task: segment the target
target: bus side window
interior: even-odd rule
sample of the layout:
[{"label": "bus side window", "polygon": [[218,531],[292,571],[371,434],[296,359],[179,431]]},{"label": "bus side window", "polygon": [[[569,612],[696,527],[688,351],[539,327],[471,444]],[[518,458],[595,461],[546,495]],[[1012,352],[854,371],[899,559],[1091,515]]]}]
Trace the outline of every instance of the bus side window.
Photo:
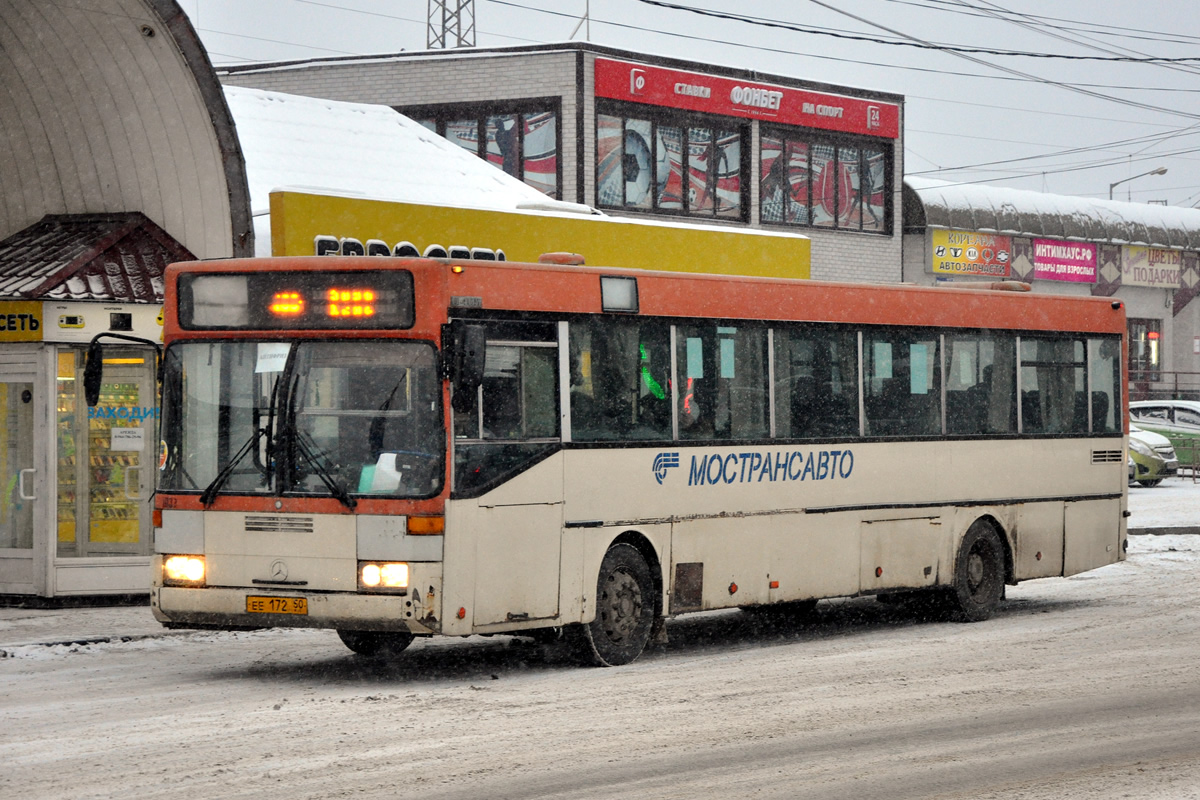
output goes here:
[{"label": "bus side window", "polygon": [[677,327],[676,360],[680,375],[681,391],[677,409],[680,421],[680,438],[689,440],[765,438],[769,433],[767,332],[765,328],[715,324]]},{"label": "bus side window", "polygon": [[1015,431],[1015,369],[1014,362],[1015,340],[1011,335],[986,333],[975,335],[947,335],[946,416],[947,433],[951,435],[973,435],[1011,433]]},{"label": "bus side window", "polygon": [[801,329],[779,329],[775,330],[776,436],[782,438],[831,438],[857,436],[859,431],[857,334],[853,331],[815,326]]},{"label": "bus side window", "polygon": [[551,438],[558,435],[556,348],[532,344],[489,346],[482,390],[482,402],[483,439],[520,439]]},{"label": "bus side window", "polygon": [[1084,347],[1083,340],[1021,338],[1021,387],[1022,433],[1088,433],[1088,415]]},{"label": "bus side window", "polygon": [[941,384],[939,342],[936,336],[914,332],[865,332],[863,343],[865,400],[868,436],[932,436],[941,434]]},{"label": "bus side window", "polygon": [[578,441],[629,440],[671,439],[669,329],[665,324],[654,321],[606,318],[570,324],[571,403],[572,438]]},{"label": "bus side window", "polygon": [[1120,417],[1121,397],[1121,377],[1120,372],[1121,362],[1120,339],[1089,339],[1088,344],[1088,360],[1092,393],[1092,433],[1117,433],[1121,431],[1122,421]]}]

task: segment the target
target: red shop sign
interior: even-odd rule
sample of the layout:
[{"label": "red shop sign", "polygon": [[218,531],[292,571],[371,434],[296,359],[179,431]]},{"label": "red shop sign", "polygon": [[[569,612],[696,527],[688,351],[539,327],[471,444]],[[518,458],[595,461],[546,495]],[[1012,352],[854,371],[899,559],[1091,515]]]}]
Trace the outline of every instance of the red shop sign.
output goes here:
[{"label": "red shop sign", "polygon": [[899,106],[895,104],[744,81],[597,57],[595,64],[595,93],[597,97],[714,114],[752,118],[784,124],[896,139],[899,135]]}]

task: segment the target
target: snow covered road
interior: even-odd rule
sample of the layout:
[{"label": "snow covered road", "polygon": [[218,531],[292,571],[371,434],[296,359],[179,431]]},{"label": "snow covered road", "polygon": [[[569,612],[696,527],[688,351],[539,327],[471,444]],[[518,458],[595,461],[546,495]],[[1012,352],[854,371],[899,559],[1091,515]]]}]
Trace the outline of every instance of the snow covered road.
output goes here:
[{"label": "snow covered road", "polygon": [[869,599],[822,603],[812,623],[775,626],[732,612],[685,616],[669,624],[670,643],[622,669],[590,669],[571,666],[561,653],[512,638],[422,641],[390,664],[352,656],[331,632],[303,631],[177,635],[90,644],[8,646],[0,670],[0,798],[317,798],[350,797],[492,798],[1072,798],[1200,798],[1200,536],[1132,536],[1129,561],[1072,578],[1029,582],[1013,590],[998,617],[981,624],[933,623]]}]

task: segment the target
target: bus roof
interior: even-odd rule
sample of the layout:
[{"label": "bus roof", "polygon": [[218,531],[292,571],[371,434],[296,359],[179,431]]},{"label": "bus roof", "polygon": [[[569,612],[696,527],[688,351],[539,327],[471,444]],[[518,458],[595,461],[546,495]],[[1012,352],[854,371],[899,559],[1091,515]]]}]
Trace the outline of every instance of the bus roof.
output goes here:
[{"label": "bus roof", "polygon": [[307,256],[174,263],[166,272],[166,334],[178,333],[178,318],[172,305],[179,274],[195,272],[281,272],[407,270],[414,274],[419,317],[432,313],[443,320],[448,309],[470,308],[485,311],[602,314],[601,277],[636,279],[637,316],[692,317],[732,320],[819,322],[871,325],[933,326],[954,328],[1123,334],[1126,326],[1123,302],[1112,298],[1068,296],[993,290],[987,288],[925,287],[903,284],[835,283],[809,280],[654,271],[634,269],[475,260],[375,257]]}]

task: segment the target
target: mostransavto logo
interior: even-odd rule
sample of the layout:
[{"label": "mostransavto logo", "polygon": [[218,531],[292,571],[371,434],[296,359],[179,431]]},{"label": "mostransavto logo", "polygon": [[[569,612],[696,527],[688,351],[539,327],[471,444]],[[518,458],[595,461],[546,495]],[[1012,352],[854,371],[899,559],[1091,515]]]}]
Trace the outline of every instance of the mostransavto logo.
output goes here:
[{"label": "mostransavto logo", "polygon": [[658,483],[662,484],[669,468],[677,468],[679,465],[679,452],[666,452],[657,454],[654,460],[652,469]]}]

